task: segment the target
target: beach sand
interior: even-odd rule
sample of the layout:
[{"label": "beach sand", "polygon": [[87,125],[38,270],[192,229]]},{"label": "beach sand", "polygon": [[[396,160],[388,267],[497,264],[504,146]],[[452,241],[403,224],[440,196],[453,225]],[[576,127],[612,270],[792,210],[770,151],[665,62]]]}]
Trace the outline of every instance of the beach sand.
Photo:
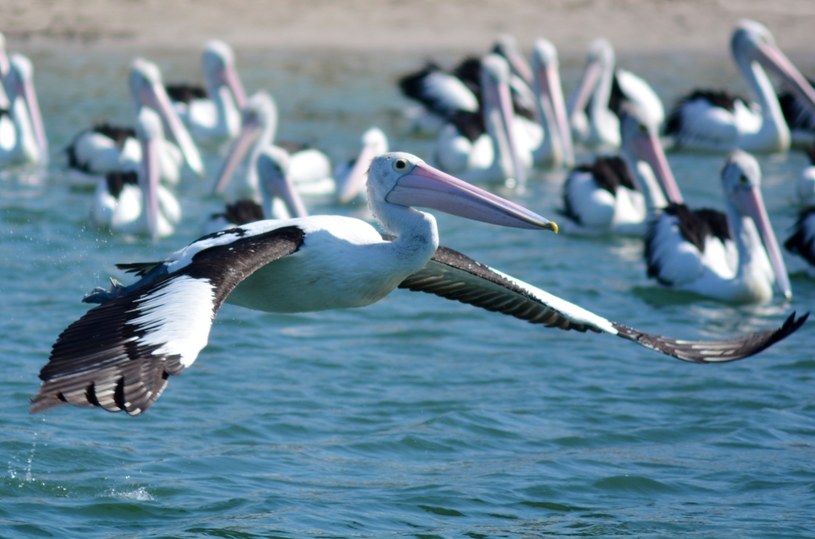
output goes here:
[{"label": "beach sand", "polygon": [[223,39],[236,48],[263,48],[326,52],[342,50],[418,54],[484,51],[500,33],[512,33],[525,48],[542,36],[552,41],[563,54],[584,54],[590,40],[602,36],[610,39],[618,51],[660,54],[665,50],[728,55],[728,38],[733,25],[741,18],[752,18],[768,25],[782,49],[792,54],[812,51],[815,22],[815,3],[811,0],[715,0],[324,0],[230,0],[217,2],[204,0],[3,0],[0,4],[0,21],[10,49],[54,49],[73,45],[88,49],[158,47],[199,48],[209,38]]}]

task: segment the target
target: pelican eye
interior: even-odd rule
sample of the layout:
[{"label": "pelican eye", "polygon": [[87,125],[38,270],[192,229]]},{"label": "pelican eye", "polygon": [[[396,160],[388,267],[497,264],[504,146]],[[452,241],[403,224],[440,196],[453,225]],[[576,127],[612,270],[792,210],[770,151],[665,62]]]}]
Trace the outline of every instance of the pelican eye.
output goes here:
[{"label": "pelican eye", "polygon": [[739,176],[739,180],[740,184],[744,185],[748,185],[750,182],[749,178],[744,174],[742,174]]},{"label": "pelican eye", "polygon": [[393,169],[400,172],[405,171],[409,168],[409,161],[404,158],[397,158],[393,163]]}]

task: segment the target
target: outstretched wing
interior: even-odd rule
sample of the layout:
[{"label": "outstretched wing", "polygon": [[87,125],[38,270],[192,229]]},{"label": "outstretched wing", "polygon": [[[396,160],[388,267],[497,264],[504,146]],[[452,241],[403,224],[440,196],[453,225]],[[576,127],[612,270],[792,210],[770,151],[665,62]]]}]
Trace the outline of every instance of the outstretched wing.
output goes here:
[{"label": "outstretched wing", "polygon": [[405,279],[398,287],[430,293],[492,311],[500,312],[532,323],[569,330],[604,332],[632,341],[640,345],[682,360],[700,363],[733,361],[758,353],[799,329],[807,319],[809,312],[798,318],[793,312],[780,328],[747,334],[736,338],[714,341],[679,340],[646,333],[606,319],[578,306],[486,266],[452,249],[440,247],[424,268]]},{"label": "outstretched wing", "polygon": [[211,246],[214,237],[206,237],[192,244],[206,242],[207,247],[197,251],[185,265],[157,278],[146,277],[143,282],[111,291],[109,300],[94,308],[64,330],[55,343],[49,361],[39,373],[44,383],[30,405],[32,414],[65,403],[81,406],[98,406],[110,411],[124,411],[134,416],[147,409],[162,393],[169,377],[192,365],[201,349],[206,345],[211,325],[220,306],[235,286],[259,268],[297,251],[302,244],[304,232],[295,225],[250,234],[242,227],[219,234],[225,240]]}]

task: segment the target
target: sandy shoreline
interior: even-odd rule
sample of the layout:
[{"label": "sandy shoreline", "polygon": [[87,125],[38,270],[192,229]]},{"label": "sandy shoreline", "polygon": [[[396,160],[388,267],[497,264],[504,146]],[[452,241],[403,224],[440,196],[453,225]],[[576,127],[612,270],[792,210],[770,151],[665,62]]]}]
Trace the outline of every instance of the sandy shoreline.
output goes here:
[{"label": "sandy shoreline", "polygon": [[812,50],[815,21],[815,3],[810,0],[784,0],[778,3],[761,0],[442,0],[395,1],[379,0],[273,0],[265,2],[252,0],[209,1],[123,0],[6,0],[0,4],[0,18],[10,49],[53,49],[69,46],[91,49],[113,49],[143,47],[172,47],[198,49],[205,40],[216,37],[227,41],[237,48],[261,48],[325,51],[342,50],[401,52],[421,54],[433,51],[478,51],[488,47],[498,33],[512,33],[525,47],[541,36],[550,39],[565,54],[582,53],[594,37],[607,36],[619,51],[657,54],[667,50],[686,49],[690,51],[727,54],[728,37],[735,22],[742,18],[755,18],[770,27],[782,49],[794,54]]}]

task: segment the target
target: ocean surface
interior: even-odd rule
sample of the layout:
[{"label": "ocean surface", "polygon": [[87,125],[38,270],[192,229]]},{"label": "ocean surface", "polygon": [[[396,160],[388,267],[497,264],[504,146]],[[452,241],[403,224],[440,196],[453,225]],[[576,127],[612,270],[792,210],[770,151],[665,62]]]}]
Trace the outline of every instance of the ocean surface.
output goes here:
[{"label": "ocean surface", "polygon": [[[424,294],[400,291],[365,309],[291,315],[266,314],[225,305],[195,366],[172,380],[160,400],[141,417],[66,407],[30,416],[27,405],[39,386],[38,374],[58,333],[87,310],[81,296],[111,277],[130,282],[114,263],[156,260],[198,238],[205,217],[223,204],[206,195],[208,181],[181,185],[184,220],[173,237],[151,243],[113,236],[89,225],[90,193],[72,186],[64,171],[61,150],[78,130],[102,120],[131,123],[126,78],[129,60],[140,53],[161,65],[166,81],[201,80],[197,51],[89,49],[74,46],[30,55],[51,146],[49,167],[0,171],[0,363],[3,376],[0,452],[5,467],[0,484],[0,537],[116,538],[169,537],[474,538],[525,537],[815,537],[815,329],[810,321],[796,334],[754,358],[722,365],[696,365],[677,361],[613,337],[547,329]],[[788,255],[795,298],[759,306],[732,306],[660,289],[645,277],[641,241],[505,229],[438,214],[441,243],[609,318],[646,331],[682,338],[715,338],[778,326],[789,312],[815,308],[815,284]],[[355,155],[363,129],[375,124],[386,130],[392,147],[431,159],[432,140],[412,133],[394,82],[399,73],[420,67],[424,58],[383,54],[306,54],[238,50],[238,67],[248,91],[269,89],[280,107],[279,139],[309,140],[338,161]],[[667,105],[696,85],[747,91],[726,52],[691,55],[677,51],[668,55],[619,58],[620,63],[651,81]],[[765,198],[777,234],[782,242],[796,216],[794,182],[806,161],[801,152],[761,156]],[[720,155],[670,153],[669,160],[689,204],[721,208]],[[535,171],[525,189],[499,192],[556,220],[563,170]],[[564,59],[562,75],[566,92],[575,87],[583,53]],[[364,208],[312,203],[310,211],[366,215]],[[221,156],[215,150],[204,154],[209,175],[216,172]],[[805,73],[815,72],[813,59],[795,58]],[[435,59],[450,66],[457,57],[441,55]]]}]

